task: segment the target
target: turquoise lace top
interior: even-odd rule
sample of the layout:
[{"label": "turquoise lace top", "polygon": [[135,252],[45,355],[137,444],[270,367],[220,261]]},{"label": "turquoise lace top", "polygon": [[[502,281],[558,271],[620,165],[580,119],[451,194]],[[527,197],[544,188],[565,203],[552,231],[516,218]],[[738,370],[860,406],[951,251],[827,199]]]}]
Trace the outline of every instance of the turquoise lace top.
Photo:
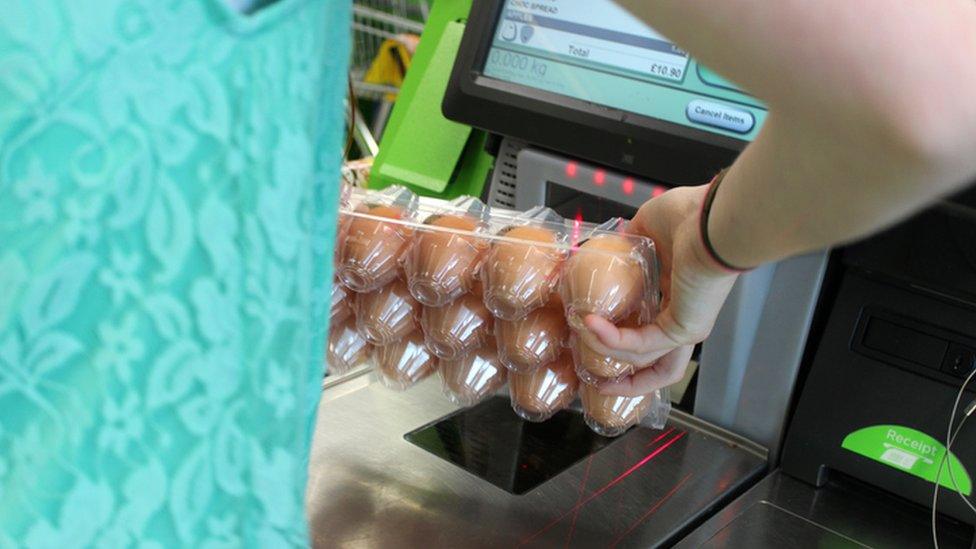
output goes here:
[{"label": "turquoise lace top", "polygon": [[349,0],[280,0],[247,15],[230,10],[222,0],[1,0],[0,14],[0,547],[276,547],[308,544],[303,502],[312,421],[320,389],[342,136],[342,108],[349,43]]}]

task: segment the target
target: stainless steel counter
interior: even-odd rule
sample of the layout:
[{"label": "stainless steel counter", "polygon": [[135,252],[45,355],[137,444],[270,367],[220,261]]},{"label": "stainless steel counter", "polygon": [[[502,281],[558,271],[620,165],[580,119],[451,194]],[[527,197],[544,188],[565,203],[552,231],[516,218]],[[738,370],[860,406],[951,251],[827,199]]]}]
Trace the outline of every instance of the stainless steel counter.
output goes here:
[{"label": "stainless steel counter", "polygon": [[513,495],[404,440],[404,434],[458,410],[442,396],[436,376],[402,394],[385,389],[372,373],[329,381],[323,395],[310,464],[310,476],[307,500],[314,546],[318,547],[369,548],[398,547],[589,547],[598,546],[645,547],[674,543],[715,510],[756,481],[766,466],[764,450],[676,411],[664,432],[639,426],[524,495]]},{"label": "stainless steel counter", "polygon": [[[733,547],[766,548],[932,547],[932,541],[929,511],[899,498],[845,477],[835,477],[819,490],[776,470],[676,545],[680,549]],[[940,548],[971,548],[972,528],[942,520],[939,525]]]}]

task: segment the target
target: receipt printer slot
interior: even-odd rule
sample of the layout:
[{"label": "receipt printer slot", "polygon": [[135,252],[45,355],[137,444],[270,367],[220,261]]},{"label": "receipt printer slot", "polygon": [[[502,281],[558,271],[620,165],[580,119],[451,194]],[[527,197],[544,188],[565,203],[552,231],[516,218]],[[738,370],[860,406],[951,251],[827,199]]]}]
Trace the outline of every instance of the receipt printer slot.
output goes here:
[{"label": "receipt printer slot", "polygon": [[940,368],[949,345],[947,341],[895,323],[878,317],[870,317],[867,322],[863,340],[864,347],[886,355],[934,369]]},{"label": "receipt printer slot", "polygon": [[965,378],[976,366],[976,342],[962,335],[920,320],[906,317],[884,310],[868,308],[862,312],[852,343],[852,349],[857,353],[894,366],[945,381]]}]

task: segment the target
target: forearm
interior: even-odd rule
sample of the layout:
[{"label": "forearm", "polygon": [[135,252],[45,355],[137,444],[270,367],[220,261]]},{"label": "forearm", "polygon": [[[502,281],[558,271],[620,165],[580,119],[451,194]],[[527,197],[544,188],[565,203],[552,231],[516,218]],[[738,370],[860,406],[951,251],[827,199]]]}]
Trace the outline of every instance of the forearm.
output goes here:
[{"label": "forearm", "polygon": [[942,185],[920,183],[938,180],[940,170],[925,163],[885,157],[898,156],[886,151],[887,147],[866,137],[859,139],[853,128],[842,139],[829,132],[814,132],[808,125],[795,123],[773,113],[756,140],[746,149],[727,174],[715,197],[709,219],[709,237],[721,257],[732,264],[747,267],[847,242],[894,223],[954,187],[942,179]]},{"label": "forearm", "polygon": [[756,0],[620,0],[623,4],[705,63],[745,87],[768,104],[771,113],[759,137],[739,158],[724,182],[712,210],[710,234],[718,251],[730,263],[747,266],[855,238],[898,220],[928,202],[961,186],[976,170],[976,56],[976,3],[953,0],[933,4],[919,0],[850,2],[846,0],[760,2]]}]

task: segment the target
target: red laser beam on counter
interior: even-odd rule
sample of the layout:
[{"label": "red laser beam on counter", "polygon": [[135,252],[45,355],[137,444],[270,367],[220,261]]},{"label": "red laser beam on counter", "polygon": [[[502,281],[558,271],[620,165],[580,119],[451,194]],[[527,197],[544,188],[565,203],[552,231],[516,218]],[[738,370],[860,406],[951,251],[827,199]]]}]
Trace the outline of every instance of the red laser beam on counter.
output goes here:
[{"label": "red laser beam on counter", "polygon": [[676,429],[671,427],[649,442],[644,447],[649,447],[666,437]]},{"label": "red laser beam on counter", "polygon": [[556,518],[538,531],[520,541],[519,546],[523,546],[542,534],[549,530],[565,518],[574,512],[580,509],[594,499],[602,495],[614,486],[618,484],[645,465],[679,440],[685,436],[686,432],[681,432],[652,451],[634,465],[622,473],[605,485],[592,493],[567,511]]},{"label": "red laser beam on counter", "polygon": [[[587,463],[582,480],[581,479],[579,494],[577,502],[577,506],[583,498],[592,462],[595,454],[591,454],[587,461]],[[574,511],[570,529],[566,542],[567,549],[573,537],[580,509],[577,507],[575,511]]]},{"label": "red laser beam on counter", "polygon": [[609,546],[611,548],[615,547],[629,534],[652,515],[680,489],[691,477],[693,473],[689,473],[641,516],[622,533],[613,540]]},{"label": "red laser beam on counter", "polygon": [[652,459],[683,437],[686,433],[682,432],[653,451],[629,469],[623,473],[592,495],[591,498],[601,494],[613,486],[617,484],[632,474]]}]

